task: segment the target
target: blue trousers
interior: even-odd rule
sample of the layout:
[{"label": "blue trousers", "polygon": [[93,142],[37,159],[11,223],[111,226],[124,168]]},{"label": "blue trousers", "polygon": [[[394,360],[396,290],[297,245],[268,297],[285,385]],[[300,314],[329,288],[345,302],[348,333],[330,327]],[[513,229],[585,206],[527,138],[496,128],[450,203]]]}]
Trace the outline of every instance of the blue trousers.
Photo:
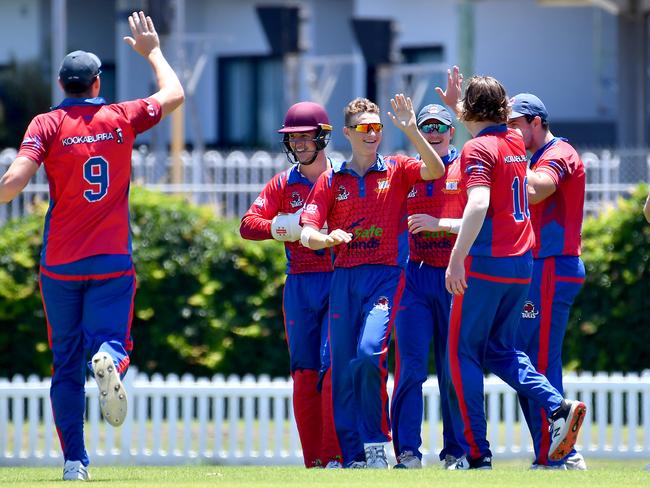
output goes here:
[{"label": "blue trousers", "polygon": [[363,443],[391,442],[386,383],[387,379],[387,357],[391,332],[405,283],[404,272],[401,268],[382,265],[363,265],[350,268],[336,268],[333,276],[330,297],[330,333],[333,407],[335,424],[344,463],[365,459]]},{"label": "blue trousers", "polygon": [[330,287],[332,276],[332,272],[318,272],[314,273],[289,274],[286,279],[283,296],[283,307],[285,322],[285,330],[290,356],[290,369],[291,373],[301,369],[320,371],[321,375],[328,369],[330,362],[328,336],[328,310]]},{"label": "blue trousers", "polygon": [[483,369],[495,374],[524,396],[542,406],[548,416],[562,404],[562,395],[532,365],[527,355],[515,348],[515,336],[524,302],[528,292],[532,270],[532,257],[530,252],[522,256],[502,258],[471,256],[466,259],[466,276],[468,287],[463,295],[454,295],[452,302],[448,347],[449,365],[451,377],[450,398],[454,428],[459,443],[470,458],[475,459],[492,455],[487,438],[487,429],[484,405]]},{"label": "blue trousers", "polygon": [[391,416],[393,443],[396,455],[409,450],[421,459],[421,429],[423,414],[423,403],[422,386],[428,377],[429,350],[433,339],[436,369],[439,387],[443,426],[443,447],[439,455],[442,461],[447,454],[458,458],[464,453],[456,440],[450,411],[447,386],[449,382],[448,369],[445,365],[451,298],[445,287],[445,268],[435,267],[409,261],[406,274],[406,286],[396,319],[395,330],[396,356],[395,386],[391,403]]},{"label": "blue trousers", "polygon": [[50,267],[41,266],[39,279],[42,298],[47,321],[49,342],[53,355],[53,369],[50,394],[54,418],[65,460],[79,460],[86,466],[90,462],[85,448],[83,429],[85,405],[85,392],[84,387],[89,359],[98,351],[108,352],[113,358],[118,372],[124,377],[129,364],[129,354],[133,347],[130,332],[135,292],[135,275],[130,256],[98,256],[66,265]]},{"label": "blue trousers", "polygon": [[[534,259],[531,287],[524,305],[517,333],[516,347],[525,352],[538,371],[546,376],[550,383],[563,394],[562,373],[562,347],[571,307],[585,280],[585,269],[582,260],[576,256],[559,256]],[[520,404],[533,439],[535,454],[535,464],[556,465],[565,461],[549,461],[548,456],[550,438],[548,429],[549,425],[544,409],[524,396],[519,395]]]}]

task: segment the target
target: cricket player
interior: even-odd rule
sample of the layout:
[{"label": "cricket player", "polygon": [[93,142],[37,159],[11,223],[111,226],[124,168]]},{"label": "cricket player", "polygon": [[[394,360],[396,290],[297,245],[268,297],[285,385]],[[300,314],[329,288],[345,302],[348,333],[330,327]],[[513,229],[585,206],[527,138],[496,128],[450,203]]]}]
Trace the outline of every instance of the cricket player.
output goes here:
[{"label": "cricket player", "polygon": [[[553,136],[549,128],[548,113],[542,101],[533,94],[523,93],[512,98],[508,126],[522,132],[525,148],[533,154],[527,177],[530,218],[535,236],[532,282],[522,312],[517,334],[516,347],[526,353],[537,370],[546,376],[551,384],[562,393],[562,348],[571,306],[585,279],[585,268],[581,258],[581,232],[585,192],[585,174],[584,165],[577,152],[565,139]],[[582,455],[573,450],[569,456],[559,462],[548,459],[548,447],[550,442],[549,425],[545,412],[536,404],[532,404],[525,396],[519,395],[520,403],[534,442],[535,458],[532,469],[549,468],[586,470],[586,464]]]},{"label": "cricket player", "polygon": [[439,455],[447,467],[454,463],[464,453],[455,438],[448,400],[445,363],[451,295],[445,288],[445,272],[460,223],[464,201],[460,186],[460,162],[457,149],[450,144],[455,130],[451,113],[442,105],[430,104],[422,108],[417,117],[418,129],[441,158],[446,171],[441,179],[416,183],[407,197],[410,254],[406,274],[406,285],[395,322],[396,367],[395,386],[391,403],[391,418],[394,450],[399,463],[394,468],[421,469],[421,429],[423,414],[422,386],[428,376],[429,350],[433,339],[436,369],[440,391],[443,428],[443,447]]},{"label": "cricket player", "polygon": [[318,177],[333,165],[323,152],[330,139],[332,127],[325,109],[314,102],[299,102],[288,109],[282,128],[278,132],[283,135],[283,146],[288,158],[295,165],[273,177],[241,220],[240,232],[243,238],[251,240],[274,239],[284,243],[287,260],[287,277],[284,290],[283,303],[286,336],[289,350],[291,375],[293,380],[293,403],[295,417],[303,451],[304,463],[307,468],[324,466],[330,468],[341,467],[340,454],[333,418],[331,399],[331,376],[329,370],[329,347],[327,333],[329,295],[332,272],[332,258],[329,248],[312,252],[299,244],[301,228],[299,220],[307,197]]},{"label": "cricket player", "polygon": [[104,419],[113,426],[121,425],[127,413],[127,397],[121,382],[129,364],[129,355],[133,346],[130,335],[135,289],[135,273],[132,261],[128,203],[132,150],[136,135],[150,128],[183,103],[184,93],[180,82],[161,52],[159,40],[151,18],[138,11],[128,18],[132,36],[124,40],[150,63],[159,89],[148,98],[108,105],[99,95],[101,83],[101,62],[93,53],[74,51],[64,58],[59,71],[59,82],[67,98],[50,112],[36,116],[29,125],[16,158],[0,181],[0,202],[8,202],[19,194],[43,163],[47,174],[50,190],[50,204],[45,220],[43,245],[40,264],[40,286],[47,322],[49,343],[53,353],[53,373],[50,392],[54,417],[64,456],[63,480],[89,480],[89,460],[84,444],[83,428],[85,404],[84,388],[87,358],[92,357],[89,365],[100,390],[100,407]]},{"label": "cricket player", "polygon": [[483,370],[487,369],[501,378],[520,394],[542,406],[550,422],[551,431],[548,457],[553,460],[561,459],[571,452],[586,412],[585,403],[567,400],[534,368],[526,354],[515,348],[515,335],[531,279],[532,267],[532,254],[535,238],[530,219],[527,200],[527,158],[521,132],[507,128],[509,105],[505,90],[495,78],[475,75],[469,82],[463,100],[457,104],[461,91],[462,77],[455,66],[449,74],[447,91],[437,90],[447,105],[453,107],[474,138],[466,143],[461,153],[462,186],[467,189],[467,200],[459,232],[446,273],[446,288],[453,294],[448,343],[448,360],[450,368],[454,430],[465,453],[451,469],[492,469],[492,456],[486,434],[487,428],[484,407]]},{"label": "cricket player", "polygon": [[[320,176],[308,198],[301,219],[302,226],[301,241],[304,246],[317,250],[336,246],[334,268],[330,297],[330,337],[334,418],[345,467],[387,468],[385,445],[390,439],[387,390],[387,355],[390,336],[405,282],[404,270],[408,257],[406,197],[417,180],[429,180],[441,177],[445,170],[440,158],[418,130],[411,100],[400,94],[390,101],[394,112],[389,115],[394,124],[407,135],[421,155],[422,160],[401,156],[382,156],[378,151],[383,129],[378,106],[366,98],[358,98],[346,105],[344,134],[351,144],[352,159]],[[326,236],[318,231],[326,221],[331,232]]]}]

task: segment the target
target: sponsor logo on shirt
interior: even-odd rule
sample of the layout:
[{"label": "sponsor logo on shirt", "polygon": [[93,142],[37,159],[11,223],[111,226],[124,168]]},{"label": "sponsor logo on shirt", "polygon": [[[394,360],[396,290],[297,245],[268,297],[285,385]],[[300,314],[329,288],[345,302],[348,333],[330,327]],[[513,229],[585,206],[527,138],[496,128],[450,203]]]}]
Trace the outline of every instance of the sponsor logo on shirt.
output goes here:
[{"label": "sponsor logo on shirt", "polygon": [[297,192],[292,192],[291,196],[290,205],[293,208],[302,207],[304,203],[304,202],[299,193]]},{"label": "sponsor logo on shirt", "polygon": [[524,304],[522,312],[522,318],[530,319],[534,319],[539,313],[539,309],[538,311],[533,303],[533,302],[528,300]]},{"label": "sponsor logo on shirt", "polygon": [[98,142],[103,141],[113,140],[115,138],[112,132],[108,132],[104,133],[94,134],[82,136],[72,136],[63,138],[62,141],[63,146],[69,146],[79,144],[86,144]]},{"label": "sponsor logo on shirt", "polygon": [[340,185],[338,189],[338,193],[336,197],[337,202],[338,201],[343,201],[348,199],[349,197],[349,193],[346,188],[342,185]]},{"label": "sponsor logo on shirt", "polygon": [[155,117],[156,113],[155,107],[151,104],[148,104],[147,107],[147,112],[150,117]]},{"label": "sponsor logo on shirt", "polygon": [[506,164],[511,163],[523,163],[521,162],[527,163],[527,159],[526,155],[507,155],[509,156],[505,156],[504,161]]},{"label": "sponsor logo on shirt", "polygon": [[376,191],[377,193],[381,193],[387,191],[390,187],[390,181],[387,179],[382,179],[377,181],[378,186],[377,187]]},{"label": "sponsor logo on shirt", "polygon": [[353,240],[347,244],[347,248],[351,250],[360,249],[377,249],[380,245],[381,241],[380,239],[383,234],[383,228],[372,225],[368,228],[361,227],[355,222],[356,225],[351,226],[350,229],[353,235]]},{"label": "sponsor logo on shirt", "polygon": [[265,198],[261,197],[257,197],[254,202],[254,205],[258,207],[263,208],[265,205]]},{"label": "sponsor logo on shirt", "polygon": [[407,198],[415,198],[417,194],[417,191],[415,187],[413,187],[407,196]]},{"label": "sponsor logo on shirt", "polygon": [[459,187],[459,181],[457,180],[448,180],[445,182],[445,186],[443,192],[446,193],[455,193],[459,192],[460,188]]},{"label": "sponsor logo on shirt", "polygon": [[316,214],[318,210],[318,206],[315,204],[310,204],[306,205],[303,212],[306,214]]}]

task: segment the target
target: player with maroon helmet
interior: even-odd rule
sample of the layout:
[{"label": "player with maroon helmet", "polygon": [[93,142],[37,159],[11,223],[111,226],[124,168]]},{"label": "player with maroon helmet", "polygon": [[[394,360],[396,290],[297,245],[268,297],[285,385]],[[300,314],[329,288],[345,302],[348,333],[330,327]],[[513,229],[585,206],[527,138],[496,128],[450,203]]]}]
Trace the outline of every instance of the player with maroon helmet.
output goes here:
[{"label": "player with maroon helmet", "polygon": [[305,466],[309,468],[324,465],[331,468],[340,466],[340,453],[333,423],[331,400],[331,380],[329,370],[329,349],[327,333],[327,316],[332,265],[332,258],[329,250],[312,251],[299,244],[301,228],[299,218],[313,184],[320,175],[332,166],[324,151],[330,139],[332,127],[325,109],[314,102],[300,102],[290,107],[286,114],[283,128],[277,131],[283,135],[283,148],[294,166],[274,176],[267,184],[242,219],[240,229],[241,237],[251,240],[274,239],[284,243],[287,260],[287,275],[283,297],[283,305],[286,337],[289,350],[291,374],[294,386],[293,395],[294,412],[302,447]]},{"label": "player with maroon helmet", "polygon": [[[335,246],[335,259],[330,298],[330,330],[334,416],[345,467],[388,468],[385,445],[390,439],[387,389],[387,352],[392,329],[405,281],[404,269],[408,259],[408,240],[406,198],[414,183],[422,179],[430,180],[442,176],[445,168],[440,158],[418,130],[411,100],[397,94],[391,102],[394,114],[389,113],[394,124],[407,135],[421,155],[421,160],[399,155],[385,157],[378,153],[383,127],[377,105],[365,98],[355,99],[346,106],[344,134],[352,146],[352,159],[320,176],[306,203],[301,219],[304,226],[301,236],[302,244],[317,251]],[[332,230],[327,236],[317,232],[326,221]]]},{"label": "player with maroon helmet", "polygon": [[132,347],[130,332],[135,292],[135,273],[132,261],[128,200],[131,170],[131,157],[136,135],[149,129],[181,104],[184,99],[183,87],[160,51],[160,42],[151,19],[141,12],[130,15],[129,22],[132,36],[124,40],[151,64],[159,90],[148,98],[108,105],[100,96],[100,60],[92,53],[77,50],[65,56],[59,71],[59,82],[66,95],[65,100],[50,112],[36,116],[28,127],[17,157],[0,181],[0,202],[10,201],[23,189],[42,163],[46,171],[50,188],[50,204],[45,220],[44,238],[40,266],[40,285],[48,327],[48,336],[53,355],[53,372],[50,393],[54,417],[64,456],[63,480],[87,480],[89,459],[85,449],[83,430],[85,403],[84,387],[87,355],[92,357],[90,366],[100,389],[100,408],[105,419],[112,425],[119,426],[126,417],[127,401],[121,378],[126,372]]}]

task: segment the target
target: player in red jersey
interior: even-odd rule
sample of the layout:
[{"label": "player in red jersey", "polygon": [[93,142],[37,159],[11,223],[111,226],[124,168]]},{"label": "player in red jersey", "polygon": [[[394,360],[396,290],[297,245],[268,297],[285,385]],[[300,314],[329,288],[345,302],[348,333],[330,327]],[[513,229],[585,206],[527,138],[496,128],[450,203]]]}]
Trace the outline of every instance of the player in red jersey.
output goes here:
[{"label": "player in red jersey", "polygon": [[312,251],[299,244],[301,227],[299,221],[305,200],[319,175],[333,166],[323,151],[330,139],[332,129],[325,108],[313,102],[299,102],[288,109],[283,126],[279,131],[283,136],[283,145],[289,159],[296,165],[272,177],[242,219],[240,229],[243,238],[253,240],[274,239],[284,243],[287,260],[287,275],[283,297],[286,336],[289,349],[291,375],[293,379],[293,407],[302,447],[305,466],[309,468],[324,465],[329,468],[341,467],[340,452],[334,427],[331,402],[331,376],[329,370],[329,345],[327,339],[327,317],[332,266],[332,257],[329,250]]},{"label": "player in red jersey", "polygon": [[542,406],[551,423],[551,442],[549,448],[549,458],[557,460],[567,455],[574,445],[586,411],[585,403],[566,400],[532,365],[528,357],[515,347],[515,335],[521,311],[531,278],[534,235],[528,212],[526,180],[527,160],[521,132],[506,127],[509,107],[505,89],[496,79],[485,76],[475,76],[469,82],[462,102],[458,104],[463,79],[457,69],[449,73],[447,91],[437,90],[447,105],[453,107],[474,138],[466,143],[461,153],[462,186],[467,189],[467,200],[459,232],[446,273],[446,288],[453,294],[448,345],[448,361],[451,378],[451,406],[456,410],[454,430],[466,454],[450,469],[492,469],[492,457],[486,435],[483,387],[483,370],[487,369],[500,377],[522,395]]},{"label": "player in red jersey", "polygon": [[[585,168],[579,155],[566,139],[555,137],[549,129],[548,113],[542,101],[533,94],[523,93],[513,97],[508,125],[522,133],[526,149],[532,153],[531,166],[528,172],[528,195],[530,206],[530,217],[536,240],[533,250],[533,269],[531,286],[526,299],[517,331],[517,348],[525,352],[539,372],[545,375],[553,386],[562,392],[562,348],[571,306],[585,279],[585,268],[581,258],[581,232],[585,192]],[[556,468],[586,470],[586,464],[582,455],[574,450],[564,459],[555,462],[548,459],[549,427],[545,412],[538,405],[530,403],[526,397],[520,395],[519,400],[534,441],[535,455],[533,469]]]},{"label": "player in red jersey", "polygon": [[428,379],[429,349],[433,340],[443,423],[443,448],[438,455],[448,467],[464,453],[455,438],[448,400],[445,364],[451,295],[445,288],[445,271],[462,216],[464,199],[460,185],[460,164],[459,153],[451,143],[455,130],[450,112],[441,105],[429,104],[422,108],[417,119],[419,129],[441,158],[445,166],[445,174],[437,180],[419,182],[412,189],[407,198],[410,252],[406,275],[406,285],[395,323],[396,372],[390,412],[394,447],[398,463],[395,468],[416,469],[421,467],[421,420],[423,416],[422,384]]},{"label": "player in red jersey", "polygon": [[[394,124],[409,137],[422,157],[422,161],[403,156],[383,156],[377,153],[382,134],[382,127],[378,106],[367,99],[355,99],[346,106],[344,134],[352,146],[352,159],[320,176],[308,198],[301,219],[303,226],[301,241],[305,246],[315,250],[336,246],[334,268],[330,297],[330,337],[334,418],[345,467],[388,468],[384,444],[390,441],[386,384],[387,376],[387,355],[390,336],[405,281],[404,272],[408,257],[406,198],[415,181],[439,178],[444,172],[444,165],[431,146],[418,130],[411,101],[400,94],[391,101],[394,114],[389,114]],[[331,231],[327,236],[317,232],[326,221]]]},{"label": "player in red jersey", "polygon": [[131,255],[128,200],[131,168],[131,154],[136,135],[150,128],[184,101],[182,85],[160,50],[160,43],[151,18],[140,12],[128,16],[132,36],[124,40],[151,64],[159,90],[148,98],[109,105],[100,97],[100,61],[94,54],[81,51],[72,52],[64,58],[59,73],[59,82],[66,96],[65,100],[50,112],[36,116],[28,126],[17,157],[0,181],[0,202],[8,202],[21,192],[42,163],[45,168],[50,188],[50,205],[46,216],[40,266],[40,286],[48,327],[48,336],[53,355],[53,373],[50,393],[54,417],[65,460],[63,479],[68,480],[85,480],[89,478],[87,467],[89,462],[83,438],[85,365],[87,357],[93,357],[89,365],[100,390],[100,408],[105,419],[113,426],[121,425],[126,415],[127,399],[121,380],[126,372],[132,347],[130,332],[135,291],[135,276]]}]

